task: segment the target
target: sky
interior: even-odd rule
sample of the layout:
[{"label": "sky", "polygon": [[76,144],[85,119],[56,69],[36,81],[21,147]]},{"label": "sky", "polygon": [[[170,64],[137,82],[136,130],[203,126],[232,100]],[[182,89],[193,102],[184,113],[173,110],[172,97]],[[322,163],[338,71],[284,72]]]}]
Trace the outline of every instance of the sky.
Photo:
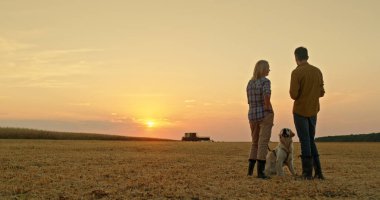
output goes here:
[{"label": "sky", "polygon": [[196,132],[202,136],[209,136],[216,141],[251,141],[247,113],[246,85],[252,76],[254,65],[260,59],[268,60],[271,70],[269,76],[272,86],[272,101],[275,117],[271,140],[277,142],[280,129],[287,127],[295,131],[292,113],[292,101],[289,95],[290,75],[295,66],[294,49],[302,45],[309,50],[309,63],[319,68],[324,76],[326,95],[320,99],[321,109],[318,115],[317,136],[339,135],[380,132],[380,88],[378,82],[380,74],[380,58],[378,49],[380,45],[380,0],[319,0],[272,0],[266,1],[244,0],[85,0],[78,1],[39,0],[1,0],[0,5],[0,127],[20,127],[59,131],[86,132],[132,136],[180,139],[185,132]]}]

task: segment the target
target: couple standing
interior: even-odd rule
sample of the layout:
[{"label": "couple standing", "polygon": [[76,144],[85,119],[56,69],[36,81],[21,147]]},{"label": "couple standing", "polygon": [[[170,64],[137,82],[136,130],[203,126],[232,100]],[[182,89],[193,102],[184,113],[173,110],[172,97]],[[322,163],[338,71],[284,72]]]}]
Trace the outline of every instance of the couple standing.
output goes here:
[{"label": "couple standing", "polygon": [[[294,52],[296,62],[298,66],[293,71],[291,75],[290,92],[290,97],[294,100],[293,111],[294,122],[301,145],[302,173],[302,178],[309,180],[312,179],[312,172],[314,167],[315,173],[314,178],[324,179],[321,168],[318,151],[314,141],[317,117],[317,114],[320,109],[319,104],[319,98],[324,96],[324,85],[322,73],[318,68],[311,65],[307,62],[308,58],[308,53],[307,49],[303,47],[299,47]],[[271,93],[271,84],[270,80],[266,78],[270,71],[268,61],[261,60],[256,63],[252,79],[248,82],[247,93],[249,108],[248,116],[251,130],[252,140],[252,145],[249,159],[248,174],[250,177],[253,173],[254,166],[257,161],[257,172],[258,178],[269,179],[264,173],[269,140],[270,140],[274,117],[273,109],[270,101]]]}]

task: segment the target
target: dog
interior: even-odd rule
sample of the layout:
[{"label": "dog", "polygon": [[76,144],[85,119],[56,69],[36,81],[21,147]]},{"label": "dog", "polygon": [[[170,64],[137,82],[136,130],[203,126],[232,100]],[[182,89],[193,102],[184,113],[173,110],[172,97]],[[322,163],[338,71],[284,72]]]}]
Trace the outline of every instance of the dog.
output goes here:
[{"label": "dog", "polygon": [[284,176],[284,172],[283,167],[286,165],[293,176],[296,176],[296,173],[294,169],[293,162],[293,143],[292,138],[296,135],[291,130],[287,128],[283,128],[280,132],[279,136],[280,140],[280,141],[276,148],[275,149],[271,151],[268,146],[269,151],[266,157],[267,164],[266,165],[265,169],[266,175],[271,175],[276,174],[279,176]]}]

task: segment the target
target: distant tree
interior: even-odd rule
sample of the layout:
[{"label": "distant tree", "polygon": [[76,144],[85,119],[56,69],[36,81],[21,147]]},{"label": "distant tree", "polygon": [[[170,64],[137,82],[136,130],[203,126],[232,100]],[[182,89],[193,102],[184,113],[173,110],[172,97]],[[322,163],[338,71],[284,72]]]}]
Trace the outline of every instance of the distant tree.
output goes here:
[{"label": "distant tree", "polygon": [[317,142],[380,142],[380,133],[371,133],[369,134],[359,134],[355,135],[353,134],[349,135],[333,136],[319,137],[314,140]]}]

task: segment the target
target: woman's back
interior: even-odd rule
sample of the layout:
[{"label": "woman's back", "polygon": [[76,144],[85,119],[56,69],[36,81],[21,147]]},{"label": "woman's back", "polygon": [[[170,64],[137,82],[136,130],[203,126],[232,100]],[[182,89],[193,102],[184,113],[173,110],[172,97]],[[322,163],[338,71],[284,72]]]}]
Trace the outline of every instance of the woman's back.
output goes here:
[{"label": "woman's back", "polygon": [[252,80],[252,79],[248,82],[247,89],[247,96],[249,107],[249,120],[256,121],[260,120],[265,117],[264,116],[264,110],[265,112],[264,105],[264,95],[270,95],[271,93],[270,84],[270,80],[264,77],[261,78],[256,80]]}]

